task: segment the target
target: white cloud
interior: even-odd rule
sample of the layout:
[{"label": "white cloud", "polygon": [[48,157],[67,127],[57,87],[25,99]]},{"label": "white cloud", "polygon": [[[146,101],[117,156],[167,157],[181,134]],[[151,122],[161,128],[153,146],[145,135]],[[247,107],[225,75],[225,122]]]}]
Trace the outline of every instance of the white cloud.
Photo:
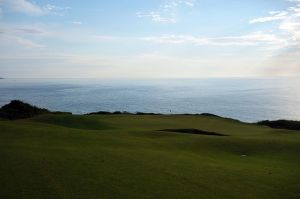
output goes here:
[{"label": "white cloud", "polygon": [[54,15],[63,16],[67,13],[67,11],[71,9],[71,7],[60,7],[55,5],[49,4],[47,4],[47,5],[43,7],[43,11],[44,9],[45,13],[49,13]]},{"label": "white cloud", "polygon": [[44,46],[42,45],[37,43],[29,39],[18,36],[12,35],[1,35],[0,38],[1,44],[4,45],[10,46],[13,45],[19,46],[31,49],[36,48],[41,48]]},{"label": "white cloud", "polygon": [[2,10],[3,8],[11,10],[15,12],[23,13],[24,14],[33,15],[37,16],[47,14],[52,14],[62,16],[66,15],[64,14],[72,7],[61,7],[49,4],[42,6],[38,5],[32,1],[26,0],[0,0],[0,9]]},{"label": "white cloud", "polygon": [[[16,67],[25,68],[23,63],[31,63],[30,67],[27,67],[25,73],[16,74],[15,72],[11,73],[16,77],[31,77],[35,76],[44,77],[85,77],[118,78],[186,78],[231,76],[254,75],[254,69],[260,59],[258,58],[253,59],[246,57],[224,57],[217,59],[213,59],[203,56],[194,57],[189,57],[170,55],[163,55],[160,53],[146,53],[124,56],[113,56],[66,54],[45,54],[35,51],[30,51],[26,54],[12,56],[0,55],[0,59],[2,62],[11,63],[8,65],[14,66],[9,68],[11,70]],[[43,61],[44,70],[40,70],[41,64]],[[223,67],[225,63],[227,67]],[[237,67],[242,65],[245,67]]]},{"label": "white cloud", "polygon": [[16,43],[27,48],[40,48],[44,46],[39,44],[38,44],[30,40],[24,38],[18,37],[13,37],[15,38],[11,38],[16,41]]},{"label": "white cloud", "polygon": [[287,18],[289,13],[286,11],[272,11],[268,13],[271,15],[271,16],[256,18],[249,21],[250,24],[259,23],[269,22],[272,21],[281,20]]},{"label": "white cloud", "polygon": [[178,9],[182,6],[194,7],[195,3],[196,0],[169,0],[164,3],[165,4],[160,5],[159,9],[158,9],[154,11],[142,12],[138,12],[136,13],[137,17],[142,18],[150,18],[152,21],[162,23],[176,23],[178,22],[178,18],[177,13],[178,13]]},{"label": "white cloud", "polygon": [[281,30],[287,32],[291,37],[291,45],[300,45],[300,22],[299,18],[291,17],[282,22],[279,27]]},{"label": "white cloud", "polygon": [[300,0],[287,0],[295,5],[286,9],[287,10],[277,11],[272,11],[268,13],[272,16],[270,16],[253,19],[248,22],[250,23],[264,23],[274,21],[278,21],[278,27],[277,34],[284,38],[288,44],[285,46],[295,46],[300,45]]},{"label": "white cloud", "polygon": [[193,4],[196,2],[194,0],[190,0],[190,1],[187,0],[183,2],[185,3],[185,4],[192,7],[196,4]]},{"label": "white cloud", "polygon": [[0,31],[2,34],[9,35],[20,36],[22,37],[26,35],[41,35],[46,36],[44,35],[49,35],[49,31],[48,33],[46,30],[39,26],[27,25],[22,26],[18,26],[6,24],[2,24],[2,28],[1,26]]},{"label": "white cloud", "polygon": [[269,14],[270,16],[261,17],[250,20],[249,23],[253,24],[254,23],[262,23],[274,21],[282,21],[291,17],[299,17],[300,15],[300,0],[287,0],[290,2],[294,3],[295,5],[286,9],[287,10],[277,11],[270,11]]},{"label": "white cloud", "polygon": [[82,25],[82,22],[80,21],[73,21],[72,24],[77,25]]},{"label": "white cloud", "polygon": [[175,23],[178,21],[173,17],[169,17],[171,16],[165,17],[163,17],[160,12],[151,12],[145,13],[141,12],[137,12],[136,15],[140,18],[147,17],[151,18],[151,20],[155,22],[170,23]]},{"label": "white cloud", "polygon": [[282,21],[280,25],[279,24],[279,29],[291,36],[292,44],[290,45],[296,45],[300,46],[300,0],[293,0],[290,2],[294,2],[297,4],[293,7],[290,7],[289,9],[291,13],[289,16],[289,17]]},{"label": "white cloud", "polygon": [[49,33],[45,30],[40,27],[36,26],[17,26],[6,24],[2,24],[2,26],[0,29],[0,43],[4,46],[10,46],[12,45],[20,47],[30,48],[34,49],[35,48],[40,48],[45,47],[34,40],[37,38],[42,38],[49,35]]},{"label": "white cloud", "polygon": [[10,9],[14,11],[23,13],[33,15],[40,15],[44,13],[43,9],[39,6],[29,1],[25,0],[0,0],[0,6],[4,6],[9,8]]},{"label": "white cloud", "polygon": [[239,36],[225,37],[200,37],[184,35],[167,35],[152,37],[147,37],[141,38],[142,40],[152,42],[158,43],[177,44],[186,44],[203,45],[226,46],[254,46],[258,45],[275,46],[281,47],[286,45],[286,40],[280,38],[275,35],[271,34],[265,34],[260,32],[256,32],[248,35]]}]

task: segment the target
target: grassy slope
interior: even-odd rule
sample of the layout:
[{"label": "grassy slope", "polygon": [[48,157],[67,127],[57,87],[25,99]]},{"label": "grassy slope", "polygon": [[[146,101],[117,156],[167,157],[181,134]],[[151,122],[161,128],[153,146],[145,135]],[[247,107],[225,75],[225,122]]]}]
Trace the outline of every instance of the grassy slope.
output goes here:
[{"label": "grassy slope", "polygon": [[[153,198],[300,198],[300,131],[277,130],[253,125],[243,124],[233,121],[219,118],[200,116],[141,116],[113,115],[91,116],[51,115],[44,115],[32,119],[15,121],[0,121],[0,198]],[[231,135],[223,137],[162,132],[156,130],[172,128],[194,128]]]}]

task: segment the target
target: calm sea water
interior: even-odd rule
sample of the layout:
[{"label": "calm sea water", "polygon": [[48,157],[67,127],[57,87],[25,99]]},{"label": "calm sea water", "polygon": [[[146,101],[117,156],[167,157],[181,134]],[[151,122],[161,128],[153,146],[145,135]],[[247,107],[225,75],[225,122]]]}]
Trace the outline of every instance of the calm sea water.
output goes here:
[{"label": "calm sea water", "polygon": [[99,111],[117,111],[115,110],[134,112],[138,111],[143,112],[168,113],[174,114],[181,113],[201,113],[206,112],[250,122],[267,119],[287,119],[300,120],[300,81],[296,79],[281,78],[281,79],[194,79],[150,80],[107,80],[85,79],[4,79],[0,80],[0,106],[5,104],[14,99],[19,99],[41,107],[47,108],[51,110],[68,111],[78,114]]}]

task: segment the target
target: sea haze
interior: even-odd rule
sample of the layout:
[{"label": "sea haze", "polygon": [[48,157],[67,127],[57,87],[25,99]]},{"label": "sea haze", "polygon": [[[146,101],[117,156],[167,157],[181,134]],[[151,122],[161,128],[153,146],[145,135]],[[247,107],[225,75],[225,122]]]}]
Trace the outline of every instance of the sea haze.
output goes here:
[{"label": "sea haze", "polygon": [[278,79],[183,79],[137,80],[108,80],[86,79],[0,79],[0,104],[1,106],[14,99],[19,99],[29,103],[55,111],[69,111],[77,114],[81,114],[98,111],[118,111],[141,112],[148,112],[172,114],[187,113],[193,114],[198,113],[211,113],[244,121],[251,122],[268,119],[285,119],[300,120],[300,95],[299,80],[295,79],[282,78]]}]

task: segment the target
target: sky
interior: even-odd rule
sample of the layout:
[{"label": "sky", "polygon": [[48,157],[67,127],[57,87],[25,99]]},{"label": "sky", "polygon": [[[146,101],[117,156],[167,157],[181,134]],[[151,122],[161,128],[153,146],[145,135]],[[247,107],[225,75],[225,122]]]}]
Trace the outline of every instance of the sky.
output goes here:
[{"label": "sky", "polygon": [[141,78],[197,78],[220,77],[255,77],[300,76],[300,0],[150,0],[34,0],[0,0],[0,77],[15,78]]}]

